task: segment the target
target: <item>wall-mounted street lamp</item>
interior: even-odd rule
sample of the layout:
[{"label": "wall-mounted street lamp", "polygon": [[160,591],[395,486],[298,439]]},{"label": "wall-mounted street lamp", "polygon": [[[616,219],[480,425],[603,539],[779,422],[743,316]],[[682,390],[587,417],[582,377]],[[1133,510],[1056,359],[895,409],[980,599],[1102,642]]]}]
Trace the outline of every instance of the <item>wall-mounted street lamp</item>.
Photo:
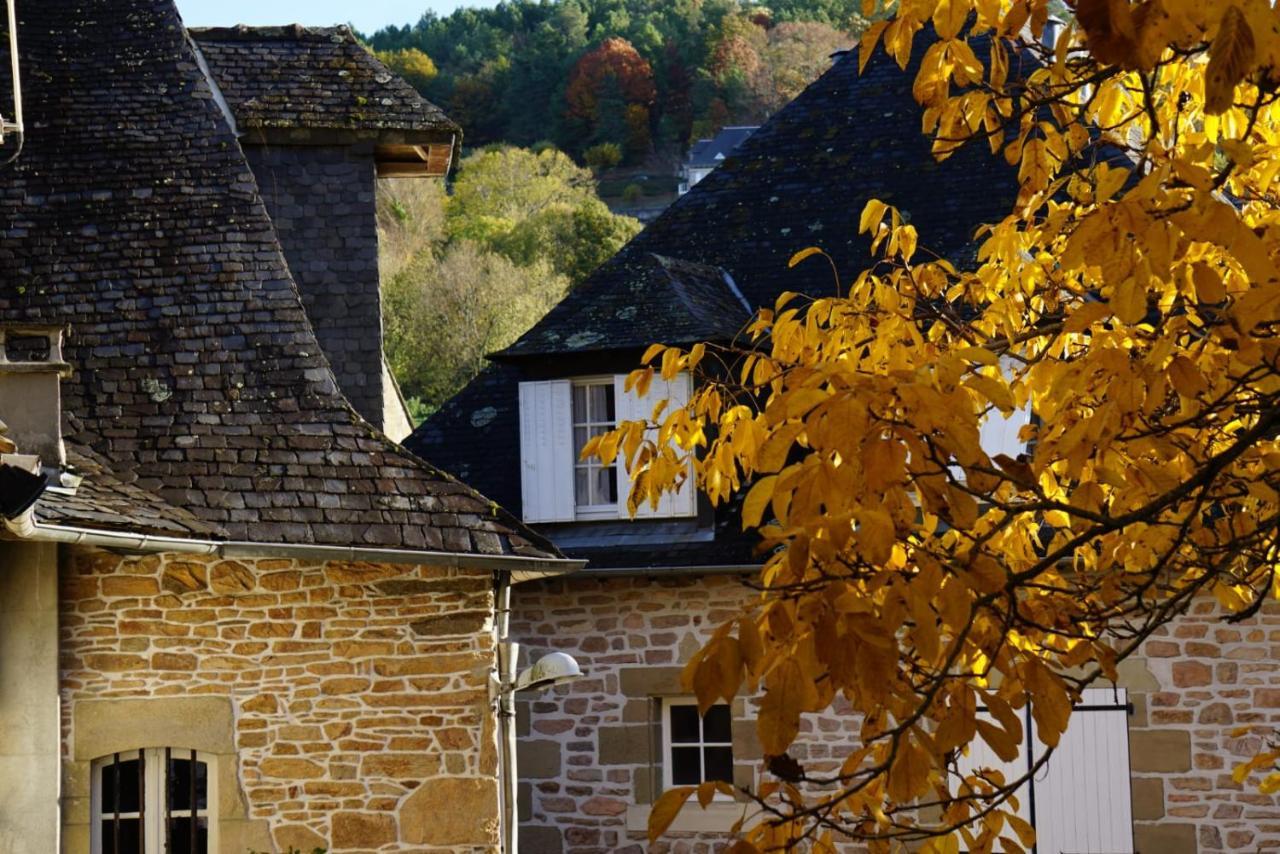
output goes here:
[{"label": "wall-mounted street lamp", "polygon": [[502,814],[503,854],[516,854],[518,845],[517,800],[518,796],[517,739],[515,721],[515,695],[519,692],[536,692],[580,678],[583,674],[578,662],[567,653],[553,652],[543,656],[535,663],[517,674],[516,670],[519,653],[519,643],[504,641],[498,644],[499,671],[493,689],[499,701],[499,721],[503,744],[502,779],[503,787]]}]

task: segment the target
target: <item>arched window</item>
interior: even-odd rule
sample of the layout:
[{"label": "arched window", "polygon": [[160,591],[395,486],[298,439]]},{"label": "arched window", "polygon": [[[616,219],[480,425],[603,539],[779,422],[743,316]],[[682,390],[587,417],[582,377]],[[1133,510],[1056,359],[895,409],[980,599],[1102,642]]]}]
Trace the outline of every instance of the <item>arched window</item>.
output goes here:
[{"label": "arched window", "polygon": [[216,766],[210,757],[186,748],[148,748],[118,753],[99,758],[92,763],[91,851],[95,854],[206,854],[216,850],[215,827],[212,805],[216,805]]}]

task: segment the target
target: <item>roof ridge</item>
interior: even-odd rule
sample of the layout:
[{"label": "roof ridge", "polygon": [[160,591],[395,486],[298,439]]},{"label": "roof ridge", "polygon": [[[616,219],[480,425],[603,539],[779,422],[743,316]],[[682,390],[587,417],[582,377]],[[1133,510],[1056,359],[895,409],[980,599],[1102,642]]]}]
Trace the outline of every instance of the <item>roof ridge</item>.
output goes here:
[{"label": "roof ridge", "polygon": [[208,40],[239,41],[281,40],[292,41],[348,41],[358,43],[354,33],[348,25],[316,26],[294,23],[277,25],[253,25],[239,24],[231,26],[203,27],[187,27],[188,31],[195,37]]}]

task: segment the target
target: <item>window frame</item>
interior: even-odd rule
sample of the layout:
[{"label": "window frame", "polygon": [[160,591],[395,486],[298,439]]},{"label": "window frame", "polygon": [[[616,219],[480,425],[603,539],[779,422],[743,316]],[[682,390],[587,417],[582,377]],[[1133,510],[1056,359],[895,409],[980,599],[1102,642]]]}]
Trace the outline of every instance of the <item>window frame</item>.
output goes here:
[{"label": "window frame", "polygon": [[[142,758],[143,796],[140,813],[121,813],[120,818],[140,818],[142,849],[146,854],[167,854],[169,848],[165,834],[167,818],[205,818],[207,822],[207,853],[218,852],[217,788],[217,757],[192,748],[174,747],[160,747],[121,751],[94,759],[90,765],[90,852],[100,854],[103,850],[103,825],[115,815],[114,811],[104,812],[102,803],[103,791],[102,775],[116,763]],[[166,810],[165,799],[168,768],[166,761],[166,752],[169,759],[206,764],[206,801],[203,809],[193,804],[190,809]]]},{"label": "window frame", "polygon": [[[616,498],[612,503],[583,505],[578,503],[576,485],[577,473],[584,469],[588,472],[589,492],[591,473],[607,468],[613,472],[611,479],[617,490],[618,477],[617,472],[622,460],[616,458],[612,465],[605,467],[595,459],[584,461],[577,458],[577,448],[573,433],[580,426],[586,427],[588,431],[607,422],[589,420],[579,422],[574,409],[574,395],[578,388],[589,389],[595,386],[607,388],[614,397],[613,404],[614,413],[610,429],[617,428],[619,402],[617,398],[615,376],[610,374],[575,377],[570,380],[569,410],[567,418],[570,435],[570,445],[574,450],[570,480],[570,486],[573,491],[574,520],[601,520],[618,518],[620,502]],[[584,396],[589,408],[589,391]]]},{"label": "window frame", "polygon": [[[732,704],[716,703],[712,706],[724,706],[729,709],[730,729],[730,738],[729,742],[705,741],[701,716],[699,716],[699,740],[695,742],[685,742],[673,743],[669,710],[675,706],[691,706],[697,708],[697,698],[686,696],[660,696],[659,725],[661,732],[662,791],[668,791],[677,785],[673,781],[673,747],[728,747],[730,751],[730,766],[732,779],[732,770],[736,765],[732,728],[733,719]],[[733,802],[735,798],[722,792],[718,788],[713,797],[714,801]],[[699,783],[706,782],[705,763],[700,761],[701,770]],[[735,786],[731,778],[728,785]]]}]

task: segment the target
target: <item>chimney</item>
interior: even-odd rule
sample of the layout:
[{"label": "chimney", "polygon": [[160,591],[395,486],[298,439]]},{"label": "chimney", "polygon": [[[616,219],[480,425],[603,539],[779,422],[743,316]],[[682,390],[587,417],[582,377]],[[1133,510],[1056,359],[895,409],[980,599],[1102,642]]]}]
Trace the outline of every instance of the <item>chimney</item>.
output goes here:
[{"label": "chimney", "polygon": [[62,348],[66,326],[9,324],[0,326],[0,417],[8,427],[5,437],[16,444],[18,453],[38,456],[44,466],[62,468],[66,461],[61,432],[60,380],[71,375],[71,366],[63,360]]}]

